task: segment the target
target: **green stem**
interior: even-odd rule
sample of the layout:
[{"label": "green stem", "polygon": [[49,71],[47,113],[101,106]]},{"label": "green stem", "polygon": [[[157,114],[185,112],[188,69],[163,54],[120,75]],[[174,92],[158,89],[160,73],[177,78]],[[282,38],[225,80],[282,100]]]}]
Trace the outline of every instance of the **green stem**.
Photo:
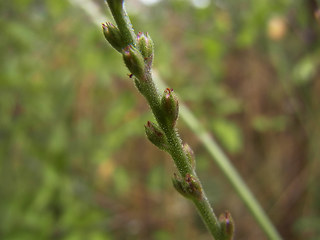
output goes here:
[{"label": "green stem", "polygon": [[194,175],[196,175],[195,174],[191,166],[188,162],[188,160],[184,151],[182,147],[182,144],[177,132],[172,128],[168,128],[166,129],[162,129],[164,130],[168,140],[170,144],[170,149],[169,151],[182,177],[185,177],[187,173]]},{"label": "green stem", "polygon": [[[177,132],[172,128],[166,126],[163,122],[161,111],[158,107],[160,103],[156,88],[153,81],[151,87],[146,89],[145,96],[159,125],[165,133],[168,140],[170,144],[170,153],[182,177],[189,173],[189,174],[196,175],[196,174],[188,162],[188,160],[182,147],[181,141],[179,137]],[[194,203],[199,213],[207,227],[216,240],[220,240],[220,230],[219,223],[212,209],[203,189],[202,194],[203,195],[202,199],[197,199],[193,200]]]},{"label": "green stem", "polygon": [[184,120],[199,138],[222,171],[233,186],[236,191],[240,197],[244,202],[263,230],[268,235],[269,239],[276,240],[280,240],[282,239],[270,220],[249,189],[233,166],[228,158],[214,140],[201,126],[201,125],[187,107],[181,104],[181,115]]},{"label": "green stem", "polygon": [[[219,147],[215,140],[207,133],[200,123],[186,105],[184,105],[180,100],[180,116],[200,140],[203,144],[211,156],[214,161],[218,166],[234,188],[238,194],[250,211],[262,229],[271,240],[282,240],[280,235],[252,193],[236,170],[231,163],[228,157],[224,154],[223,150]],[[162,80],[158,78],[154,78],[154,80],[160,88],[165,88],[166,86]]]},{"label": "green stem", "polygon": [[[145,95],[155,117],[158,123],[162,129],[165,133],[169,143],[170,147],[169,151],[181,176],[185,177],[188,173],[196,176],[196,174],[188,162],[189,161],[182,147],[181,141],[175,129],[166,126],[160,117],[162,115],[157,111],[160,111],[158,107],[159,106],[157,102],[154,98],[155,94],[152,94],[152,87],[150,92]],[[202,187],[202,199],[192,199],[200,215],[211,234],[217,240],[221,240],[220,231],[220,225],[215,214],[214,213],[204,191]]]},{"label": "green stem", "polygon": [[161,109],[159,108],[160,104],[160,98],[153,80],[151,74],[149,74],[147,79],[148,85],[144,90],[144,95],[147,100],[156,119],[159,125],[165,133],[169,143],[170,147],[169,152],[173,159],[182,177],[185,177],[187,173],[194,175],[195,174],[188,161],[187,157],[182,147],[181,141],[176,130],[172,127],[168,127],[163,118],[163,114]]},{"label": "green stem", "polygon": [[216,217],[208,200],[204,192],[203,193],[203,197],[201,200],[193,201],[201,217],[209,230],[216,240],[221,239],[220,229],[220,225]]},{"label": "green stem", "polygon": [[[197,136],[204,145],[212,157],[213,161],[219,166],[223,173],[226,177],[232,184],[234,188],[246,205],[250,211],[270,240],[281,240],[281,237],[275,228],[272,224],[270,220],[254,197],[249,188],[247,187],[239,174],[236,176],[230,178],[230,174],[228,174],[229,167],[221,167],[220,165],[224,163],[218,163],[224,161],[231,162],[228,158],[223,152],[223,151],[211,137],[207,138],[201,137],[203,130],[200,123],[196,118],[185,105],[184,106],[180,100],[180,116]],[[83,9],[91,18],[93,22],[100,26],[100,21],[98,20],[104,18],[103,14],[99,11],[100,12],[95,12],[90,4],[95,4],[87,0],[85,5],[79,0],[69,0],[70,3],[78,7]],[[153,77],[153,79],[161,89],[166,87],[163,81],[158,77]],[[244,187],[240,187],[237,185],[244,185]],[[242,182],[239,184],[235,183],[237,182]],[[199,128],[202,131],[198,132]]]},{"label": "green stem", "polygon": [[130,20],[125,9],[123,0],[107,0],[108,5],[120,31],[122,36],[122,39],[126,45],[136,45],[136,37]]},{"label": "green stem", "polygon": [[[164,118],[162,110],[160,107],[160,98],[154,83],[150,72],[147,72],[144,80],[140,79],[143,90],[141,91],[147,100],[158,123],[164,132],[168,140],[170,146],[168,150],[174,161],[181,176],[184,178],[189,174],[196,177],[196,175],[190,164],[188,159],[183,149],[181,140],[174,127],[168,126]],[[123,39],[123,41],[129,44],[136,44],[136,38],[129,18],[123,6],[123,1],[119,0],[107,0],[113,16],[117,24]],[[213,211],[202,187],[200,182],[201,192],[201,198],[194,198],[192,199],[210,232],[216,240],[221,240],[221,230],[220,225]]]}]

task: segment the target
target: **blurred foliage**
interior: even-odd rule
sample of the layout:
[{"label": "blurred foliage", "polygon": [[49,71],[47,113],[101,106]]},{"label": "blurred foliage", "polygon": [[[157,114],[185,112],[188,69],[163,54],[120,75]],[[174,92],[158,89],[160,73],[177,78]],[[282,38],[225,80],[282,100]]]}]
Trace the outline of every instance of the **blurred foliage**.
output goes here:
[{"label": "blurred foliage", "polygon": [[[169,157],[152,146],[144,137],[143,124],[152,117],[148,108],[128,77],[120,55],[107,45],[99,27],[95,26],[83,11],[66,1],[15,0],[0,2],[1,49],[0,100],[0,239],[93,239],[153,239],[157,240],[180,239],[211,239],[192,206],[172,189],[170,176],[175,172]],[[227,152],[285,239],[319,239],[320,205],[319,183],[320,101],[320,54],[319,24],[313,16],[318,7],[316,0],[280,1],[208,1],[204,8],[196,8],[191,1],[183,0],[162,1],[148,7],[137,1],[128,1],[127,6],[137,31],[148,31],[152,37],[156,46],[155,68],[171,87],[175,89]],[[179,121],[182,138],[191,145],[197,156],[199,173],[217,212],[230,211],[236,222],[236,239],[265,239],[264,235],[241,202],[192,133]],[[105,13],[106,8],[101,1],[95,1]]]}]

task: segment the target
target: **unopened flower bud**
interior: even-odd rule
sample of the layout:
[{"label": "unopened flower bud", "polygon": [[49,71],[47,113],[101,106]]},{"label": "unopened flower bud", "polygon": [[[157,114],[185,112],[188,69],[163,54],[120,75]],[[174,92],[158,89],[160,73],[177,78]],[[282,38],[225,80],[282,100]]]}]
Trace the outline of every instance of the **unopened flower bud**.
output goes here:
[{"label": "unopened flower bud", "polygon": [[176,173],[174,173],[174,178],[172,178],[172,182],[175,189],[183,196],[187,198],[190,198],[189,194],[186,190],[184,184],[184,182],[178,177]]},{"label": "unopened flower bud", "polygon": [[222,239],[227,240],[231,240],[233,239],[234,231],[234,222],[232,218],[230,213],[227,210],[226,212],[222,214],[219,216],[219,220],[221,228],[221,231]]},{"label": "unopened flower bud", "polygon": [[177,191],[183,196],[192,200],[196,199],[198,200],[202,199],[203,193],[202,194],[202,189],[199,181],[197,178],[190,174],[186,174],[185,178],[183,179],[179,178],[176,174],[174,174],[174,178],[172,180],[174,186]]},{"label": "unopened flower bud", "polygon": [[178,119],[179,109],[179,105],[178,100],[175,94],[173,93],[173,89],[171,89],[167,88],[164,92],[164,93],[161,100],[161,106],[166,119],[167,119],[168,123],[173,127],[176,125],[177,117]]},{"label": "unopened flower bud", "polygon": [[185,181],[187,184],[187,190],[190,195],[191,198],[202,199],[203,194],[202,192],[202,188],[199,180],[194,176],[190,174],[186,174]]},{"label": "unopened flower bud", "polygon": [[194,170],[195,170],[195,166],[196,166],[194,153],[190,146],[186,143],[184,144],[183,145],[183,149],[188,159],[190,164],[193,169]]},{"label": "unopened flower bud", "polygon": [[139,32],[137,36],[137,44],[142,55],[148,67],[151,68],[154,54],[154,45],[152,40],[148,33],[145,34],[141,32]]},{"label": "unopened flower bud", "polygon": [[119,52],[121,52],[123,47],[124,47],[122,41],[121,35],[119,29],[111,23],[109,22],[102,24],[102,26],[103,32],[106,39],[110,44],[113,48],[114,48]]},{"label": "unopened flower bud", "polygon": [[168,144],[167,139],[164,133],[161,128],[157,125],[149,121],[148,121],[146,125],[145,126],[145,131],[148,138],[153,144],[163,150],[167,150],[168,148]]},{"label": "unopened flower bud", "polygon": [[145,66],[143,57],[137,48],[136,48],[131,45],[130,45],[125,48],[124,48],[122,52],[124,61],[127,67],[133,75],[134,75],[140,80],[144,80],[145,76]]}]

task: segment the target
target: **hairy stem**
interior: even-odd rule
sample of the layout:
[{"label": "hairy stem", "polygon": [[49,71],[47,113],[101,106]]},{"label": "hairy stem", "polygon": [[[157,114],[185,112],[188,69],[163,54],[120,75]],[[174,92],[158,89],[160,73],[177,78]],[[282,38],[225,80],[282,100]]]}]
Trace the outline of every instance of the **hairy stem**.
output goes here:
[{"label": "hairy stem", "polygon": [[[170,144],[169,152],[173,159],[177,168],[182,176],[184,177],[188,174],[196,175],[195,171],[192,168],[188,162],[189,161],[182,147],[181,140],[176,130],[167,126],[163,124],[163,120],[161,118],[161,114],[159,114],[158,102],[158,98],[156,92],[156,88],[151,88],[149,93],[145,96],[151,108],[153,113],[162,129],[165,133]],[[194,199],[193,201],[200,215],[208,229],[213,236],[217,240],[221,239],[220,234],[220,225],[215,214],[214,213],[203,189],[202,190],[202,199]]]},{"label": "hairy stem", "polygon": [[[190,110],[180,101],[180,113],[181,119],[185,121],[186,123],[204,145],[211,156],[213,161],[219,166],[222,172],[225,176],[232,184],[234,188],[239,195],[243,202],[245,202],[252,215],[257,221],[268,238],[272,240],[281,240],[281,237],[264,211],[249,189],[246,185],[243,180],[239,174],[236,175],[236,177],[231,178],[229,172],[230,167],[220,167],[225,164],[223,162],[227,162],[226,164],[229,165],[236,171],[232,166],[231,162],[228,157],[224,154],[223,150],[220,148],[212,137],[207,138],[203,138],[203,133],[198,129],[202,130],[201,124],[196,118]],[[105,18],[101,12],[96,4],[90,0],[69,0],[69,2],[77,7],[81,8],[90,18],[93,23],[100,25],[101,21],[100,19],[104,19]],[[160,88],[165,88],[166,86],[162,79],[157,76],[152,78]],[[243,185],[244,187],[238,186]]]},{"label": "hairy stem", "polygon": [[129,45],[131,44],[136,45],[136,36],[135,36],[131,22],[128,16],[123,3],[123,0],[107,0],[107,2],[114,18],[119,28],[122,35],[123,41],[127,44],[125,45]]},{"label": "hairy stem", "polygon": [[[119,52],[119,46],[124,46],[123,51],[124,60],[128,68],[134,76],[135,82],[138,89],[145,97],[150,106],[157,121],[165,136],[168,147],[165,150],[171,155],[180,174],[180,180],[176,180],[182,194],[191,199],[194,203],[205,224],[214,238],[217,240],[225,240],[222,236],[220,224],[212,209],[199,180],[183,148],[182,142],[175,128],[175,123],[178,112],[178,102],[172,95],[172,90],[167,90],[162,101],[151,76],[151,67],[153,56],[153,46],[147,36],[140,34],[140,47],[137,43],[137,38],[133,30],[132,25],[124,8],[122,0],[107,0],[111,11],[119,30],[110,24],[103,25],[106,38]],[[149,134],[156,133],[151,136],[153,142],[164,141],[164,137],[160,137],[163,134],[157,130],[155,125],[149,124]],[[119,37],[118,31],[120,34],[122,43],[117,44]],[[166,145],[162,142],[162,147]],[[136,50],[136,45],[139,51]],[[160,136],[158,141],[157,136]]]}]

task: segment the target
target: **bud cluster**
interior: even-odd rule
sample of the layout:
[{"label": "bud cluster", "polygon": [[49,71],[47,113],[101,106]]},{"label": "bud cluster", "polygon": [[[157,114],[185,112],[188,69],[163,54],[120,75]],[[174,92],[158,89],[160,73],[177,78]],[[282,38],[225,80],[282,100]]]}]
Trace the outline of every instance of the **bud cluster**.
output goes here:
[{"label": "bud cluster", "polygon": [[114,48],[119,52],[122,53],[124,61],[130,72],[134,75],[141,81],[145,80],[146,76],[145,76],[147,71],[150,72],[152,65],[154,53],[154,45],[152,40],[148,33],[145,34],[141,32],[138,33],[136,40],[137,40],[137,45],[133,44],[127,45],[124,41],[121,34],[120,30],[116,26],[109,22],[107,22],[102,24],[103,33],[106,39],[110,44]]}]

